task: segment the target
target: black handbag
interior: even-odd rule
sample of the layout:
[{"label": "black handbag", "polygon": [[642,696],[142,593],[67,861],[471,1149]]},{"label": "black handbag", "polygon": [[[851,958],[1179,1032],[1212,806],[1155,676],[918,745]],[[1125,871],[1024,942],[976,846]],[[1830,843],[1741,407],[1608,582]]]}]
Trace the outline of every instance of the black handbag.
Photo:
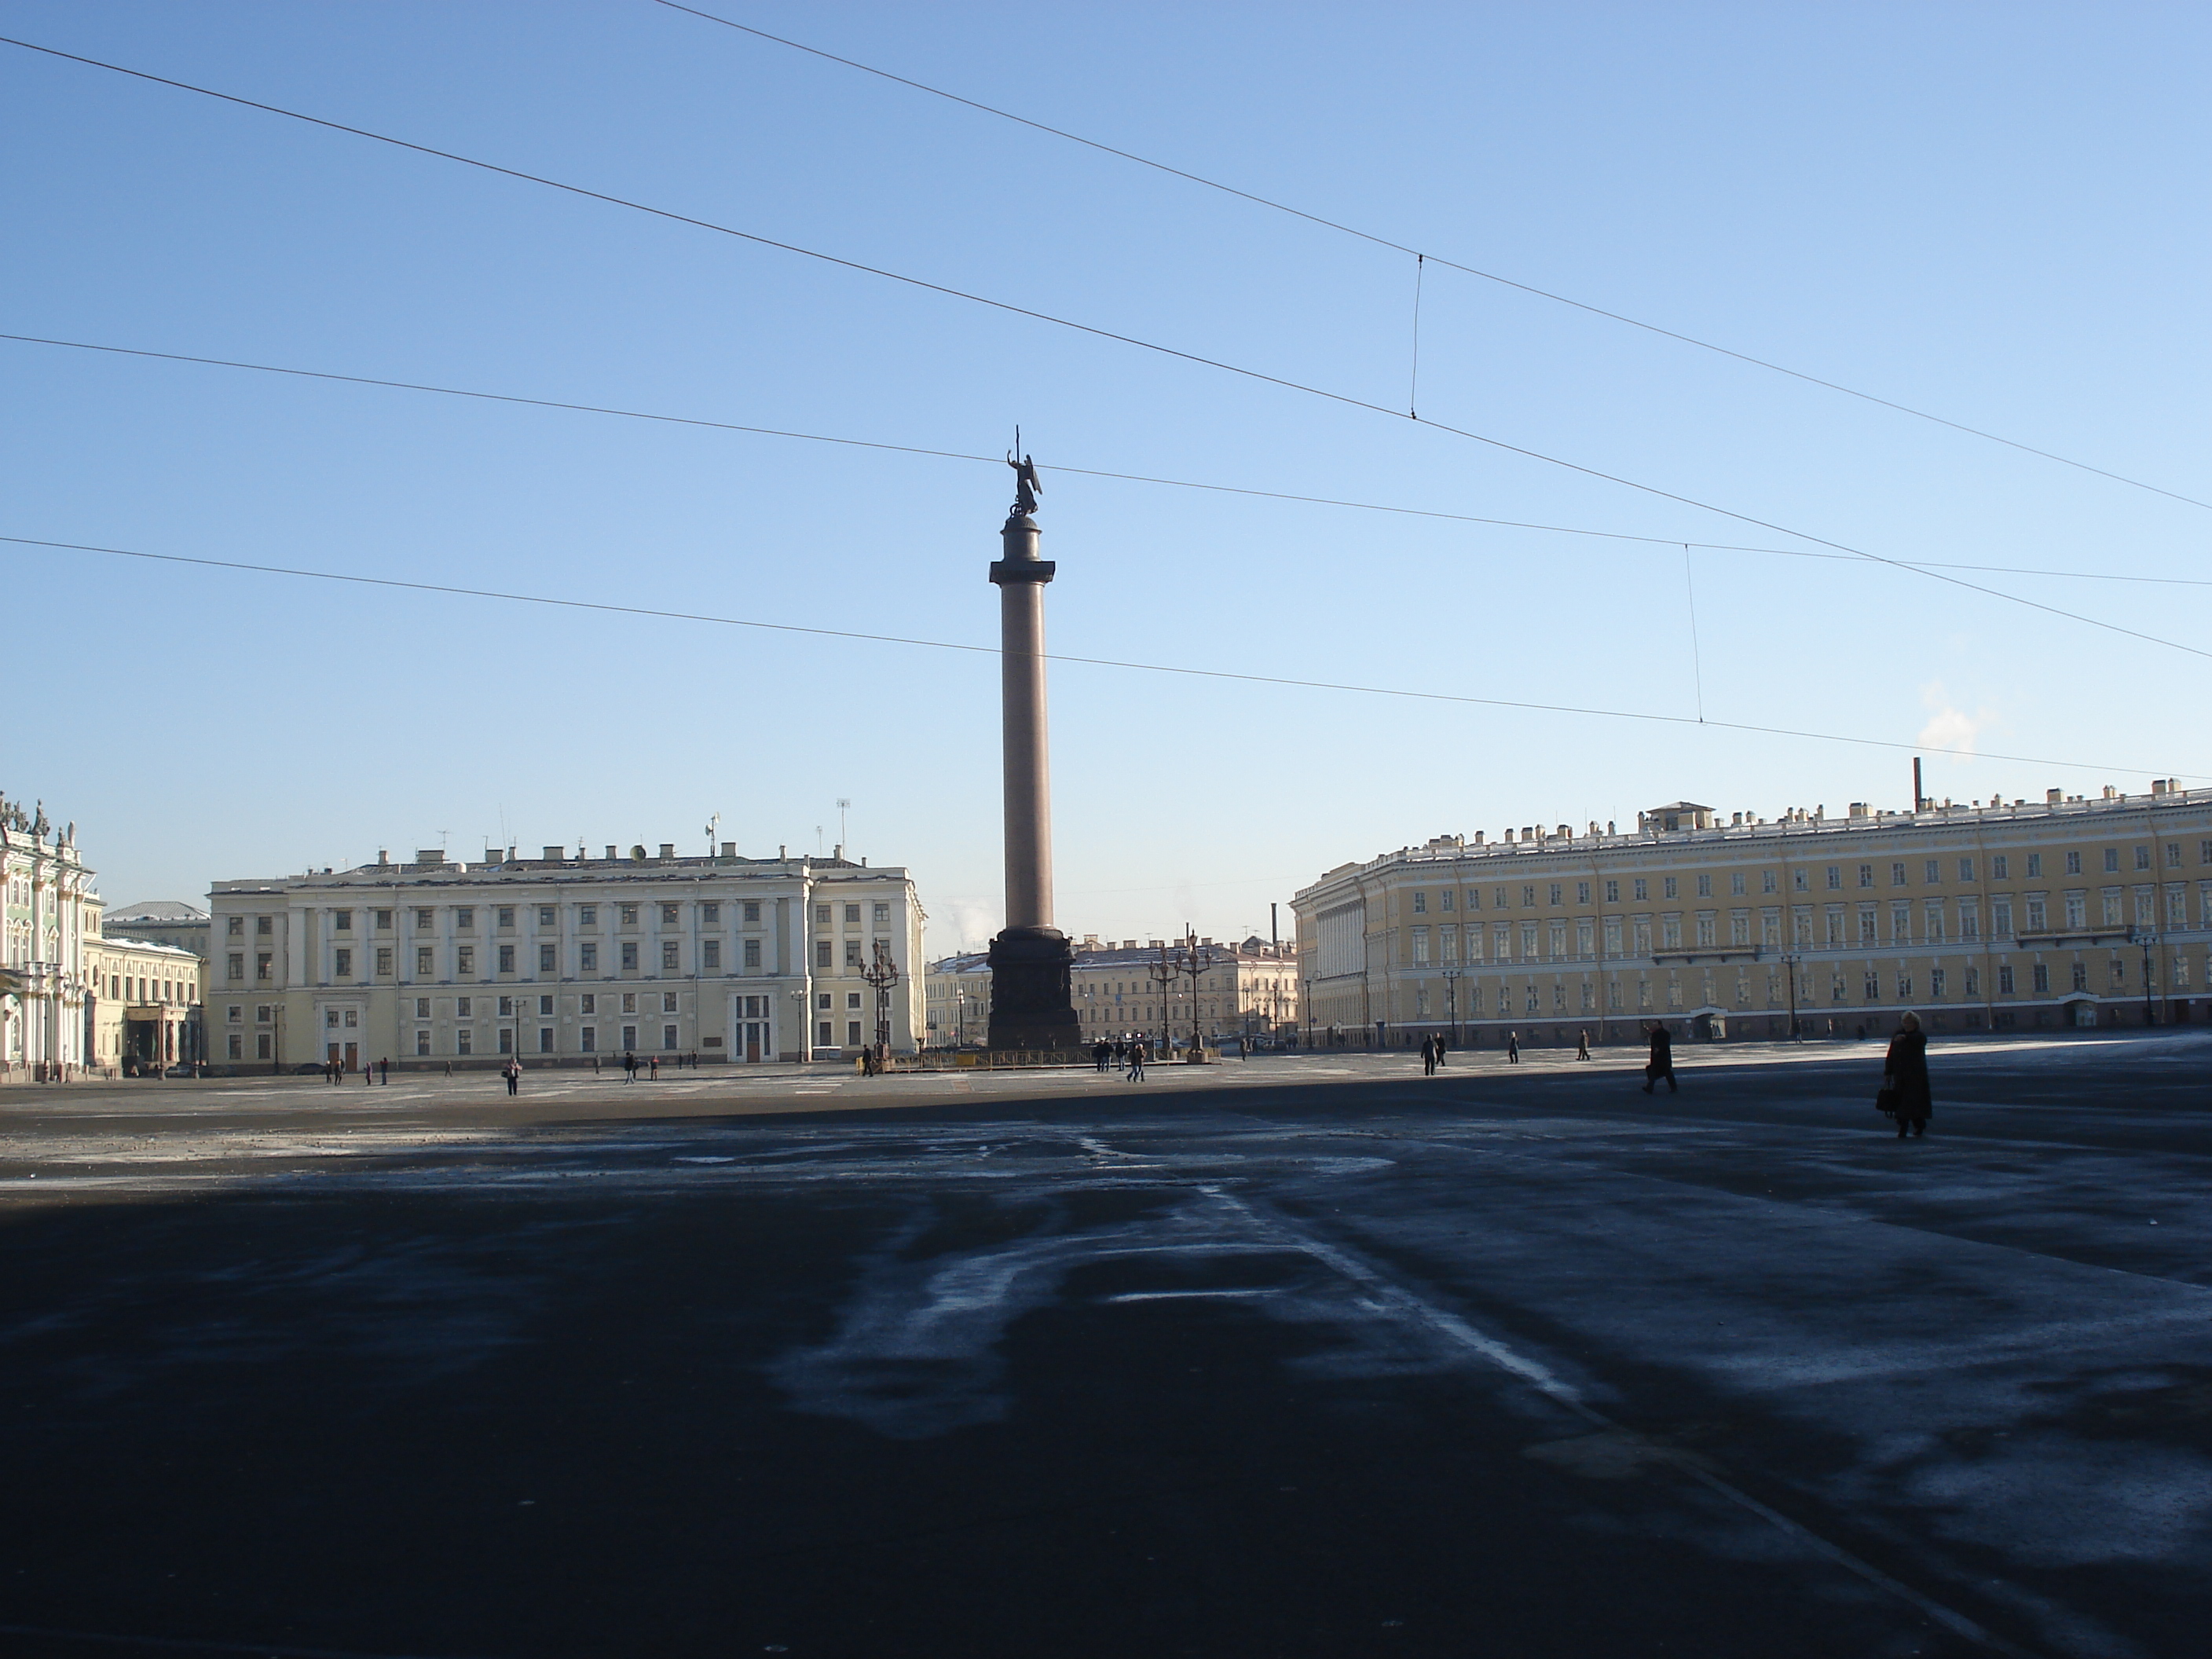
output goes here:
[{"label": "black handbag", "polygon": [[1886,1073],[1875,1099],[1875,1107],[1878,1112],[1885,1115],[1894,1117],[1898,1112],[1901,1094],[1893,1075]]}]

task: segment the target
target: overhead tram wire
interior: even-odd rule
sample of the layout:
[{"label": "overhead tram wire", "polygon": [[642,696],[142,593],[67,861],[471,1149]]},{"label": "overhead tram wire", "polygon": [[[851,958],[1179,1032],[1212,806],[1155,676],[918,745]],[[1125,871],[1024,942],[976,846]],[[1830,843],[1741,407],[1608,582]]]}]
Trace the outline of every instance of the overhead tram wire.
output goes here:
[{"label": "overhead tram wire", "polygon": [[2202,508],[2212,509],[2212,503],[1758,356],[1455,260],[1196,173],[811,46],[672,0],[654,0],[671,9],[903,86],[1379,246],[1553,302],[2074,469]]},{"label": "overhead tram wire", "polygon": [[[2108,775],[2149,772],[2142,767],[2019,755],[1644,711],[1522,701],[1046,652],[1045,661],[1297,689],[1582,717],[1630,720],[1904,751],[2057,767]],[[805,625],[378,576],[171,554],[0,533],[0,544],[117,556],[143,561],[610,614],[994,656],[1002,655],[1001,647]]]},{"label": "overhead tram wire", "polygon": [[985,307],[1349,407],[1401,420],[1578,474],[1805,541],[1983,595],[2191,655],[2212,659],[2212,652],[1899,561],[1842,543],[1444,422],[1419,420],[1386,405],[1097,326],[646,204],[338,122],[11,37],[0,36],[0,43],[404,149],[816,260],[821,263]]},{"label": "overhead tram wire", "polygon": [[[580,402],[118,345],[0,331],[1,341],[495,403],[867,449],[1000,467],[1004,458]],[[1863,562],[1857,553],[1685,541],[1678,538],[1516,520],[1396,504],[1380,503],[1121,471],[1054,462],[1050,471],[1078,476],[1280,501],[1661,546],[1850,563]],[[1913,570],[1961,570],[2069,580],[2212,587],[2212,580],[1929,561],[1893,561]]]}]

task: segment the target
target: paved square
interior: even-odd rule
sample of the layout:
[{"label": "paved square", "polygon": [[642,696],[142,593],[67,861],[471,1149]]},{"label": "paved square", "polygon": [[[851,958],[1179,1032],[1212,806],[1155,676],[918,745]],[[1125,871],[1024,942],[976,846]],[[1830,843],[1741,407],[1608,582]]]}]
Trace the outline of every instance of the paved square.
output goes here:
[{"label": "paved square", "polygon": [[1644,1097],[1627,1059],[1461,1057],[1433,1079],[1409,1056],[1300,1057],[1155,1071],[1143,1085],[1090,1073],[860,1079],[843,1073],[669,1073],[657,1085],[534,1073],[512,1103],[489,1076],[332,1088],[312,1079],[0,1092],[0,1183],[10,1243],[0,1303],[0,1413],[9,1430],[3,1649],[24,1654],[726,1655],[2176,1655],[2203,1652],[2212,1586],[2212,1042],[2186,1033],[1935,1049],[1932,1134],[1899,1144],[1871,1109],[1879,1046],[1682,1051],[1683,1092]]}]

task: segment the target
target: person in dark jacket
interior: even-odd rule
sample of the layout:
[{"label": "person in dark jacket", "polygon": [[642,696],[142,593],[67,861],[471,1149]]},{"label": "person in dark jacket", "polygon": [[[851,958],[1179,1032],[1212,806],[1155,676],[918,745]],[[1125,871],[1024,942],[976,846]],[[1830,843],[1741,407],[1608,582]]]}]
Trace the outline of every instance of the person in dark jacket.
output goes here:
[{"label": "person in dark jacket", "polygon": [[1646,1068],[1646,1080],[1641,1089],[1648,1094],[1654,1093],[1656,1082],[1662,1077],[1669,1083],[1670,1094],[1679,1091],[1674,1071],[1671,1053],[1671,1036],[1663,1023],[1655,1021],[1650,1027],[1650,1055]]},{"label": "person in dark jacket", "polygon": [[1901,1017],[1900,1028],[1889,1045],[1885,1064],[1884,1089],[1894,1089],[1894,1111],[1898,1137],[1923,1136],[1933,1108],[1926,1059],[1926,1036],[1915,1013],[1908,1012]]},{"label": "person in dark jacket", "polygon": [[1508,1064],[1519,1064],[1519,1047],[1517,1040],[1517,1032],[1510,1030],[1507,1036],[1506,1052]]},{"label": "person in dark jacket", "polygon": [[1424,1066],[1425,1075],[1433,1075],[1437,1068],[1436,1043],[1433,1036],[1425,1036],[1422,1042],[1420,1051]]}]

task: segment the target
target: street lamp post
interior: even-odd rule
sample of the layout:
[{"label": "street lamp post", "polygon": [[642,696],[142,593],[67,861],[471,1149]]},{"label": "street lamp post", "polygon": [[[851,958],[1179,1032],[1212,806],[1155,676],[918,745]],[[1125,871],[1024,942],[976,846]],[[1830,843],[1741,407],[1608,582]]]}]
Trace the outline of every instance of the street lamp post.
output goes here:
[{"label": "street lamp post", "polygon": [[887,1057],[890,1024],[890,992],[901,975],[886,943],[878,939],[874,946],[872,961],[860,970],[862,978],[875,991],[876,1034],[872,1068],[879,1072]]},{"label": "street lamp post", "polygon": [[1171,1025],[1170,1014],[1172,987],[1181,975],[1182,968],[1175,955],[1180,949],[1164,943],[1158,948],[1158,961],[1147,964],[1147,976],[1158,984],[1161,999],[1161,1033],[1163,1039],[1163,1060],[1171,1057],[1164,1051],[1171,1048]]},{"label": "street lamp post", "polygon": [[1200,994],[1201,976],[1215,964],[1215,952],[1199,945],[1195,933],[1188,925],[1186,937],[1180,949],[1176,971],[1192,979],[1192,1036],[1191,1055],[1194,1057],[1203,1054]]},{"label": "street lamp post", "polygon": [[1462,975],[1463,970],[1455,968],[1446,968],[1440,971],[1446,986],[1447,1011],[1452,1030],[1451,1043],[1455,1049],[1460,1047],[1460,1030],[1455,993],[1456,982]]},{"label": "street lamp post", "polygon": [[1787,974],[1789,1007],[1789,1034],[1792,1041],[1802,1041],[1797,1014],[1795,970],[1800,957],[1795,953],[1784,953],[1781,959],[1785,965]]},{"label": "street lamp post", "polygon": [[2130,927],[2129,939],[2141,946],[2142,952],[2146,1027],[2156,1024],[2156,1016],[2153,976],[2152,947],[2159,942],[2159,934],[2154,930]]}]

